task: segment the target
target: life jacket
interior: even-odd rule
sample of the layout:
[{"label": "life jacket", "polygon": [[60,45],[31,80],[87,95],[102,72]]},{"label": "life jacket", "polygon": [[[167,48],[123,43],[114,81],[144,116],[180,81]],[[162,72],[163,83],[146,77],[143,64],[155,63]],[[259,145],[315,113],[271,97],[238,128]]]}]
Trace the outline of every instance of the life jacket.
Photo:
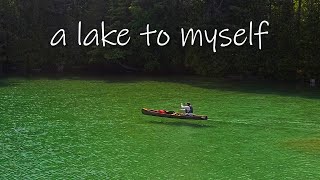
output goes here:
[{"label": "life jacket", "polygon": [[193,113],[193,108],[190,104],[189,108],[190,108],[189,112],[187,109],[186,112],[187,113]]}]

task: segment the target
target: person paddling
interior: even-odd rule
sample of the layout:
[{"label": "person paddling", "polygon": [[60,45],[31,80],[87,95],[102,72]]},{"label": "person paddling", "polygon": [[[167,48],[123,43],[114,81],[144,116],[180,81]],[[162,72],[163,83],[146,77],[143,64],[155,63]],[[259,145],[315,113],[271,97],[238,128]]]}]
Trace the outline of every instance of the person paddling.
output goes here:
[{"label": "person paddling", "polygon": [[191,104],[191,102],[190,104],[188,101],[187,106],[184,106],[182,102],[181,105],[181,110],[183,110],[184,111],[186,115],[192,116],[193,114],[193,108]]}]

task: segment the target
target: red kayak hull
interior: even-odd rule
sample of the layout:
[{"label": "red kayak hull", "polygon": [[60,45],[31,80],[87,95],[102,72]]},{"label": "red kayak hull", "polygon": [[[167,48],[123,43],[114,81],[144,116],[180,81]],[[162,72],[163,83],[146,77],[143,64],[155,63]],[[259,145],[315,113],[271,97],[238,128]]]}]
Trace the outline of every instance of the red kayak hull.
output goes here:
[{"label": "red kayak hull", "polygon": [[161,117],[172,118],[184,119],[197,120],[208,120],[208,117],[203,115],[187,115],[179,113],[175,113],[172,111],[164,113],[158,110],[149,109],[145,108],[144,108],[141,110],[143,114],[148,115]]}]

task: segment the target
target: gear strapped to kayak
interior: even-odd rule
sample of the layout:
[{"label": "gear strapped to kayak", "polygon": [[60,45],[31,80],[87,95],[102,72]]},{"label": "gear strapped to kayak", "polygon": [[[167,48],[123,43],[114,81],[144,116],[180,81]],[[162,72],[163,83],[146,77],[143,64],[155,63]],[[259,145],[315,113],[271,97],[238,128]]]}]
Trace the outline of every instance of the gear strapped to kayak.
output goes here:
[{"label": "gear strapped to kayak", "polygon": [[177,113],[173,111],[157,110],[150,109],[144,108],[143,107],[142,112],[143,114],[147,115],[163,117],[172,118],[184,119],[201,120],[207,120],[208,118],[207,116],[201,115],[192,115],[180,113]]}]

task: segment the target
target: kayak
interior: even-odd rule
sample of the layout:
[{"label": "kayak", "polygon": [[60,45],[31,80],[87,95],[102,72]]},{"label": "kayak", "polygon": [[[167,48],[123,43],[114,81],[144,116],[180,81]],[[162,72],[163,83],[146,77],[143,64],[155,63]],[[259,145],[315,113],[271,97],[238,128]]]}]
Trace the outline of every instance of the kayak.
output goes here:
[{"label": "kayak", "polygon": [[176,113],[173,111],[156,110],[144,108],[143,107],[142,112],[143,114],[147,115],[163,117],[172,118],[184,119],[201,120],[207,120],[208,118],[207,116],[201,115],[188,115],[181,113]]}]

